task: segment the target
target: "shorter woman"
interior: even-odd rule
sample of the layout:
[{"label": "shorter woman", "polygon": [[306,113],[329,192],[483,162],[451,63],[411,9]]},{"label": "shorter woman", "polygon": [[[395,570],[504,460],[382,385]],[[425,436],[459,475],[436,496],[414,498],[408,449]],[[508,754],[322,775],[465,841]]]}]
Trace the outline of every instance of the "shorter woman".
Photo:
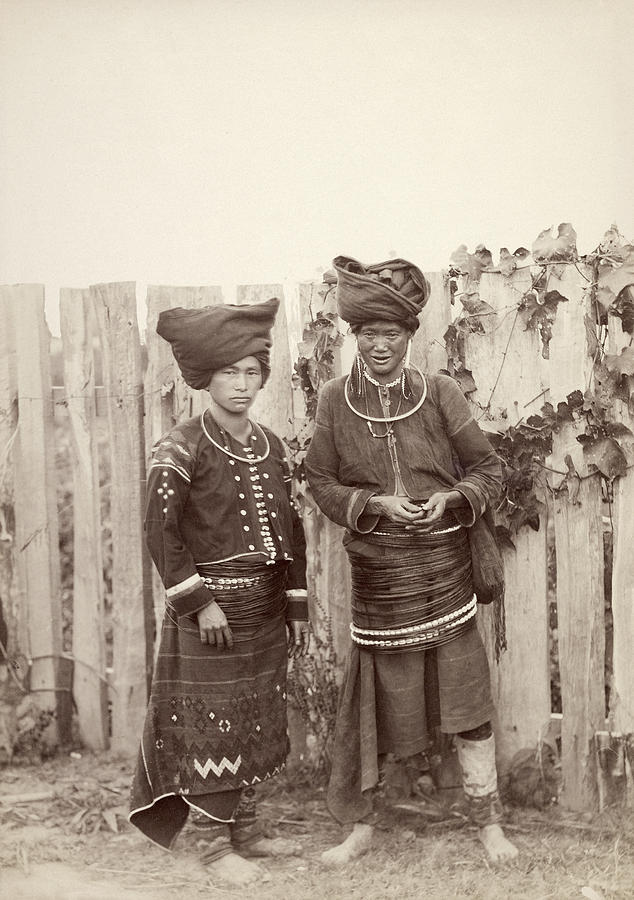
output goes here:
[{"label": "shorter woman", "polygon": [[254,786],[282,771],[288,751],[286,704],[287,655],[304,655],[309,648],[303,530],[290,497],[290,472],[281,439],[248,418],[248,411],[269,373],[270,332],[280,301],[275,298],[259,304],[239,306],[223,305],[199,310],[174,308],[160,314],[157,332],[170,342],[185,381],[194,389],[208,388],[212,401],[203,414],[175,426],[154,448],[148,481],[145,526],[147,545],[166,589],[167,601],[160,646],[132,793],[130,821],[160,845],[170,849],[188,817],[205,840],[205,860],[218,876],[240,885],[257,879],[261,872],[247,857],[295,852],[297,847],[285,841],[264,839],[256,823]]}]

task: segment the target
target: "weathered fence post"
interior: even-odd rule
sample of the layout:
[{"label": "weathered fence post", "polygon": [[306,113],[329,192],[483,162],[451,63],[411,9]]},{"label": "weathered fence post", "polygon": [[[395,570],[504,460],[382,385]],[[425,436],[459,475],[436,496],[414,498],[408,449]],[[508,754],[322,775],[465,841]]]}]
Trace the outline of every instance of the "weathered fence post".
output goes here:
[{"label": "weathered fence post", "polygon": [[[145,443],[146,461],[149,460],[153,444],[180,421],[200,412],[208,402],[207,392],[193,390],[185,384],[174,360],[170,345],[155,332],[159,315],[164,310],[175,307],[198,308],[215,305],[222,302],[222,292],[219,286],[193,287],[147,286],[147,317],[145,339],[147,354],[147,365],[144,380],[145,422]],[[154,650],[158,650],[160,630],[165,607],[165,591],[159,575],[153,565],[151,572],[155,625],[157,637]]]},{"label": "weathered fence post", "polygon": [[98,446],[95,424],[95,382],[91,319],[91,299],[89,290],[62,289],[60,293],[60,324],[63,344],[65,397],[71,441],[73,484],[73,619],[72,625],[74,666],[73,695],[77,710],[79,730],[83,745],[94,750],[106,748],[108,742],[107,688],[105,667],[104,598]]},{"label": "weathered fence post", "polygon": [[434,374],[447,367],[447,355],[443,337],[452,320],[452,310],[450,294],[447,280],[442,272],[424,273],[430,285],[430,297],[419,317],[420,326],[414,336],[412,343],[411,362],[416,365],[425,373]]},{"label": "weathered fence post", "polygon": [[113,671],[112,745],[117,751],[130,752],[137,746],[141,732],[153,659],[154,628],[148,559],[144,549],[142,526],[145,477],[145,455],[143,433],[143,384],[139,336],[136,314],[135,284],[130,282],[95,285],[90,288],[100,324],[104,366],[104,381],[107,395],[112,475],[110,493],[113,564],[112,578]]},{"label": "weathered fence post", "polygon": [[[512,538],[516,549],[503,548],[506,588],[505,609],[508,650],[495,662],[492,609],[480,607],[478,619],[485,638],[491,666],[492,684],[497,712],[496,735],[500,768],[504,770],[517,750],[535,746],[546,733],[550,719],[550,679],[548,653],[547,565],[546,558],[546,515],[544,510],[538,532],[524,526]],[[472,373],[476,388],[469,396],[473,403],[473,415],[484,428],[502,431],[538,411],[544,391],[539,339],[536,331],[524,331],[516,306],[531,283],[530,272],[515,271],[509,279],[498,273],[482,273],[478,297],[492,308],[494,314],[473,315],[471,319],[477,330],[466,341],[465,365]]]},{"label": "weathered fence post", "polygon": [[[13,449],[17,435],[18,412],[16,358],[13,322],[13,305],[11,301],[11,288],[2,286],[0,290],[0,639],[4,645],[4,652],[0,651],[0,664],[5,665],[16,658],[19,651],[24,652],[27,646],[26,621],[24,612],[20,613],[17,598],[17,586],[15,568],[16,558],[14,495]],[[27,673],[23,670],[16,673],[24,680]]]},{"label": "weathered fence post", "polygon": [[[340,665],[344,659],[350,643],[350,569],[347,556],[342,544],[343,528],[327,519],[321,512],[309,493],[304,510],[304,527],[308,546],[307,573],[309,599],[314,608],[310,611],[316,622],[320,623],[324,616],[328,617],[333,641],[333,648]],[[308,357],[312,354],[316,339],[316,334],[307,327],[318,314],[335,314],[334,293],[326,284],[300,283],[298,296],[302,321],[304,326],[303,339],[299,346],[299,355]],[[342,364],[340,347],[333,350],[333,368],[336,376],[340,376]],[[296,426],[313,428],[306,418],[306,412],[304,408],[295,415]]]},{"label": "weathered fence post", "polygon": [[[552,476],[555,489],[554,510],[557,571],[557,607],[559,662],[562,708],[562,805],[573,810],[593,810],[598,806],[594,736],[605,724],[605,691],[604,666],[605,632],[604,609],[602,499],[600,476],[589,472],[577,436],[580,432],[578,425],[564,425],[553,437],[553,452],[548,464],[556,471],[569,474]],[[555,407],[573,391],[584,390],[589,383],[592,363],[587,344],[585,316],[590,313],[590,299],[586,291],[588,280],[572,265],[549,271],[548,290],[558,290],[567,301],[558,304],[550,347],[550,400]]]},{"label": "weathered fence post", "polygon": [[[634,805],[634,669],[631,659],[632,639],[634,635],[634,511],[634,438],[630,435],[627,440],[622,440],[621,445],[625,452],[628,469],[627,473],[615,480],[612,511],[613,543],[612,589],[611,593],[613,636],[612,658],[613,666],[610,693],[609,726],[611,731],[619,735],[627,781],[626,801],[630,806]],[[609,340],[608,353],[618,356],[625,347],[630,346],[631,335],[623,331],[621,320],[614,316],[609,316]],[[617,399],[614,404],[614,417],[634,433],[634,417],[627,403]],[[634,396],[634,377],[628,376],[630,396]]]},{"label": "weathered fence post", "polygon": [[562,804],[570,809],[580,811],[595,809],[598,803],[594,738],[595,732],[602,729],[605,721],[604,666],[605,628],[604,615],[602,506],[600,475],[589,475],[579,465],[578,470],[583,476],[579,482],[573,477],[567,493],[557,492],[554,503],[555,529],[557,564],[557,599],[559,664],[562,706]]},{"label": "weathered fence post", "polygon": [[63,743],[70,738],[70,664],[62,653],[61,593],[55,470],[55,440],[50,372],[50,337],[44,316],[44,288],[40,285],[17,285],[10,290],[17,357],[18,407],[18,431],[14,448],[15,486],[16,550],[18,560],[20,604],[25,611],[28,624],[28,654],[31,660],[30,688],[41,708],[55,709],[57,738]]}]

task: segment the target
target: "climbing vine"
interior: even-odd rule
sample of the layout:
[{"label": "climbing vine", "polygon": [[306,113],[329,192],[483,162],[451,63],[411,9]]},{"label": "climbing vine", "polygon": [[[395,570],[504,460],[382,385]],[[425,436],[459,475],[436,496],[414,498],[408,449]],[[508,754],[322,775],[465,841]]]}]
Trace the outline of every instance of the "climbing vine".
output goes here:
[{"label": "climbing vine", "polygon": [[[502,247],[497,265],[487,248],[479,244],[471,254],[463,244],[452,254],[447,274],[451,304],[461,303],[462,310],[443,335],[447,358],[446,373],[456,380],[467,397],[478,389],[472,372],[467,365],[467,345],[472,336],[488,334],[501,325],[501,318],[513,316],[507,347],[516,326],[538,333],[543,358],[550,357],[550,344],[560,305],[571,301],[558,290],[549,289],[550,275],[561,275],[565,266],[583,266],[581,273],[590,272],[586,287],[593,315],[586,315],[586,337],[588,352],[593,361],[591,382],[583,389],[576,390],[555,407],[546,401],[539,412],[490,436],[504,465],[503,490],[497,513],[500,536],[508,542],[522,526],[538,529],[551,483],[548,460],[552,452],[553,437],[564,425],[575,424],[589,470],[599,472],[608,485],[627,471],[625,444],[634,438],[629,427],[610,418],[614,400],[622,400],[634,409],[634,347],[631,342],[617,356],[605,353],[608,316],[619,317],[624,333],[634,336],[634,246],[623,239],[615,225],[607,231],[601,244],[590,254],[580,258],[576,248],[576,234],[571,224],[563,223],[553,235],[549,229],[539,234],[530,251],[522,246],[512,253]],[[306,324],[301,354],[295,365],[294,382],[300,388],[306,403],[306,420],[298,432],[288,440],[295,464],[295,483],[300,497],[304,489],[303,459],[312,435],[319,391],[324,382],[335,376],[335,353],[343,341],[335,311],[320,311]],[[518,267],[530,269],[530,284],[506,310],[496,310],[479,296],[482,273],[495,272],[508,279]],[[569,458],[560,472],[558,490],[568,490],[574,503],[580,479]],[[487,403],[481,406],[481,419],[488,415],[500,372]],[[335,281],[326,273],[326,300]]]},{"label": "climbing vine", "polygon": [[[575,423],[589,471],[598,472],[610,487],[615,479],[626,473],[627,461],[623,446],[634,437],[629,427],[609,417],[615,400],[621,400],[634,407],[634,347],[631,342],[617,356],[605,353],[608,316],[619,317],[624,333],[634,335],[634,246],[624,241],[614,225],[593,253],[579,258],[576,248],[576,233],[570,224],[563,223],[554,237],[548,229],[540,234],[529,251],[522,247],[511,254],[503,247],[496,267],[489,251],[480,244],[471,255],[463,244],[452,256],[447,275],[452,303],[459,299],[464,309],[444,335],[448,363],[445,371],[457,380],[466,396],[478,389],[466,362],[467,337],[474,333],[486,333],[497,326],[493,311],[479,296],[479,284],[482,272],[498,272],[507,278],[519,267],[531,266],[531,285],[508,312],[521,321],[525,329],[538,331],[543,357],[547,359],[559,305],[569,300],[558,291],[548,289],[548,275],[561,273],[563,266],[581,264],[593,274],[586,287],[592,302],[593,317],[586,316],[587,351],[593,360],[592,377],[587,389],[574,391],[555,408],[549,401],[543,404],[539,415],[532,415],[492,437],[504,465],[503,495],[497,511],[500,537],[512,543],[512,534],[525,525],[537,530],[549,485],[547,460],[552,451],[553,436],[566,424]],[[574,503],[580,481],[569,456],[565,459],[566,470],[556,473],[563,476],[557,490],[567,490]],[[488,412],[499,375],[482,416]]]},{"label": "climbing vine", "polygon": [[319,311],[304,327],[304,336],[299,357],[294,366],[294,383],[303,393],[306,411],[306,419],[297,432],[286,441],[293,457],[294,475],[298,493],[302,493],[305,480],[303,460],[313,433],[319,390],[325,382],[335,377],[335,352],[343,342],[343,336],[338,329],[338,321],[336,313]]}]

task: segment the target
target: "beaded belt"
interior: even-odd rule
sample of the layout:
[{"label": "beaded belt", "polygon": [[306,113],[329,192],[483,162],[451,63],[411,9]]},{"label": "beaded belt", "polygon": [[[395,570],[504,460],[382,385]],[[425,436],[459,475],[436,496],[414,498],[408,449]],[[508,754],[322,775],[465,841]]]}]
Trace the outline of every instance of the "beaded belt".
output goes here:
[{"label": "beaded belt", "polygon": [[429,538],[451,534],[458,536],[460,532],[464,531],[463,526],[456,522],[454,515],[448,510],[437,523],[435,529],[430,531],[417,530],[413,529],[407,530],[403,524],[393,522],[385,517],[380,517],[373,531],[359,535],[360,539],[367,543],[389,546],[402,547],[417,547],[429,544]]},{"label": "beaded belt", "polygon": [[262,583],[263,576],[255,576],[251,577],[247,576],[225,577],[200,575],[206,587],[210,590],[222,591],[249,588]]},{"label": "beaded belt", "polygon": [[434,646],[444,642],[444,638],[457,636],[456,632],[458,628],[468,622],[475,616],[477,607],[477,599],[475,595],[463,606],[453,612],[424,623],[401,628],[387,629],[361,629],[350,622],[350,628],[352,640],[360,645],[382,649],[412,649],[423,646]]},{"label": "beaded belt", "polygon": [[230,627],[234,628],[258,626],[270,621],[284,612],[287,603],[285,591],[287,576],[287,564],[280,563],[272,566],[264,565],[250,565],[248,569],[230,564],[213,564],[196,566],[206,588],[214,593],[214,599],[226,615]]}]

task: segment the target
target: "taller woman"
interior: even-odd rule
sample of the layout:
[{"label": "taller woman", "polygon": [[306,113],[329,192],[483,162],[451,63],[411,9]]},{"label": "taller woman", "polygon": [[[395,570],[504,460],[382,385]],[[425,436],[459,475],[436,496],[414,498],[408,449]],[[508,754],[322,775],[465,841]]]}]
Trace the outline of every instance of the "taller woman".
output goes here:
[{"label": "taller woman", "polygon": [[424,374],[407,364],[408,345],[419,324],[417,316],[428,299],[428,285],[418,267],[399,259],[367,267],[348,257],[335,258],[337,310],[357,337],[357,354],[351,375],[327,382],[320,395],[315,430],[305,462],[309,484],[322,512],[347,529],[343,540],[352,568],[351,643],[338,714],[328,804],[338,821],[355,825],[346,841],[323,854],[326,863],[343,864],[369,849],[373,835],[372,789],[379,783],[381,762],[388,753],[405,760],[429,749],[434,727],[454,736],[471,813],[490,858],[500,861],[517,853],[501,831],[492,719],[493,712],[487,658],[475,624],[476,601],[468,531],[482,518],[500,488],[500,462],[474,420],[458,386],[449,376]]}]

